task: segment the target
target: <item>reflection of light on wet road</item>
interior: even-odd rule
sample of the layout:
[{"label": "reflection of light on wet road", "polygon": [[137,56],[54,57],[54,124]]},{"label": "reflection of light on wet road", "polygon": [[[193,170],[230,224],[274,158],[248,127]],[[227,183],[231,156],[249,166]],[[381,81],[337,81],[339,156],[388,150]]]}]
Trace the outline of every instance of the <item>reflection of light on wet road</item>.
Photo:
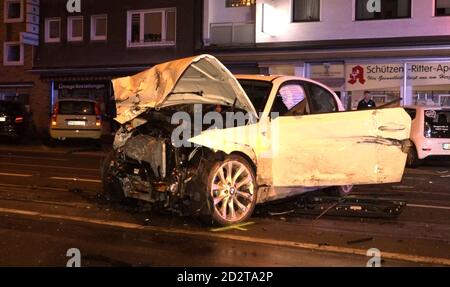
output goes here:
[{"label": "reflection of light on wet road", "polygon": [[423,208],[431,209],[435,209],[450,210],[450,207],[445,206],[441,206],[425,205],[411,204],[407,204],[408,207]]},{"label": "reflection of light on wet road", "polygon": [[[109,227],[116,227],[135,230],[143,230],[151,232],[174,234],[186,236],[192,236],[237,241],[246,243],[270,245],[278,247],[300,249],[313,251],[337,253],[340,254],[354,255],[366,257],[367,250],[328,245],[324,245],[294,241],[279,240],[273,239],[238,235],[223,233],[214,233],[207,231],[180,229],[178,228],[170,229],[166,227],[151,226],[147,225],[145,226],[134,223],[107,220],[95,219],[84,217],[63,215],[59,214],[51,214],[25,210],[4,208],[0,208],[0,213],[33,217],[37,217],[42,219],[61,220],[99,225]],[[383,252],[382,257],[387,259],[426,264],[441,265],[445,265],[450,266],[450,259],[433,257],[421,256],[389,252]]]},{"label": "reflection of light on wet road", "polygon": [[90,179],[76,178],[58,177],[50,177],[50,179],[64,181],[84,182],[97,183],[102,183],[102,181],[100,180]]},{"label": "reflection of light on wet road", "polygon": [[0,173],[0,176],[4,176],[19,177],[32,177],[33,175],[26,174],[10,173]]}]

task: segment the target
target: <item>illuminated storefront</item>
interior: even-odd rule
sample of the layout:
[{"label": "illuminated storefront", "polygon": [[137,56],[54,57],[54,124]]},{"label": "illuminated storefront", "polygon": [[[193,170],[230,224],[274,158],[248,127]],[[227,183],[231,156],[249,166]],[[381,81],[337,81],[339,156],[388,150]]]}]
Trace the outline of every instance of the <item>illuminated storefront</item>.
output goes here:
[{"label": "illuminated storefront", "polygon": [[312,63],[306,64],[305,76],[321,82],[333,88],[341,97],[345,103],[347,109],[356,109],[359,102],[363,97],[365,91],[370,91],[373,99],[378,106],[397,106],[416,105],[439,106],[450,106],[450,61],[438,60],[426,60],[422,61],[409,59],[407,60],[373,62],[366,60],[337,63]]}]

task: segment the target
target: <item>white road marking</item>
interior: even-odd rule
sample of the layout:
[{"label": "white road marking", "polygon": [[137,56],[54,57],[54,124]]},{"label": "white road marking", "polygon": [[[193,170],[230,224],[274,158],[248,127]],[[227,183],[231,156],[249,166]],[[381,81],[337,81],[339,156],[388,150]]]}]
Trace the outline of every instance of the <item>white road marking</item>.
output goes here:
[{"label": "white road marking", "polygon": [[411,204],[407,204],[408,207],[423,208],[431,209],[435,209],[450,210],[450,207],[444,206],[439,206],[427,205]]},{"label": "white road marking", "polygon": [[50,179],[63,181],[67,181],[84,182],[99,183],[103,183],[102,182],[101,180],[87,179],[79,178],[75,178],[57,177],[50,177]]},{"label": "white road marking", "polygon": [[20,177],[31,177],[34,175],[25,174],[9,173],[1,173],[0,171],[0,176],[5,176]]},{"label": "white road marking", "polygon": [[[356,255],[366,257],[367,250],[327,245],[323,245],[308,243],[262,238],[211,232],[180,229],[170,229],[165,227],[151,226],[145,226],[133,223],[114,221],[87,218],[82,217],[42,213],[38,212],[23,210],[0,208],[0,213],[11,214],[50,219],[65,220],[69,221],[86,223],[112,227],[117,227],[121,228],[143,230],[162,233],[174,234],[188,236],[198,236],[237,241],[249,243],[256,243],[284,247],[334,253]],[[450,259],[446,258],[431,257],[397,253],[391,252],[382,252],[382,258],[386,259],[402,261],[425,264],[440,265],[450,266]]]},{"label": "white road marking", "polygon": [[0,163],[1,164],[7,165],[9,166],[28,167],[49,168],[58,169],[77,170],[92,171],[99,172],[99,168],[97,169],[84,168],[68,167],[60,166],[42,165],[26,164],[8,163]]}]

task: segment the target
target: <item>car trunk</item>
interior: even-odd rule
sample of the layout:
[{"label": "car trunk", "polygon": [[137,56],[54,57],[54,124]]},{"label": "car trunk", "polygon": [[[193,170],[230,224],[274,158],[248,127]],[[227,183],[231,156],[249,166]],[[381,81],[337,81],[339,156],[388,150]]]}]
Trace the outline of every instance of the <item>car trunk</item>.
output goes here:
[{"label": "car trunk", "polygon": [[77,129],[82,130],[87,129],[91,129],[95,128],[97,116],[95,110],[95,103],[87,101],[62,101],[58,103],[58,110],[56,123],[56,127],[60,129]]},{"label": "car trunk", "polygon": [[15,124],[16,122],[16,118],[21,118],[20,122],[23,122],[25,114],[25,112],[21,107],[19,104],[11,102],[0,102],[0,126],[4,125],[8,125]]}]

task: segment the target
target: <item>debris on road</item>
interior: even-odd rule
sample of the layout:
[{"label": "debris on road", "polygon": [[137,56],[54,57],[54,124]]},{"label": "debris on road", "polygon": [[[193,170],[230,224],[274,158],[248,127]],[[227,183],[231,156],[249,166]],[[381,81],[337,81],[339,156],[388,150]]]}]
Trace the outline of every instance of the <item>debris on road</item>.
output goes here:
[{"label": "debris on road", "polygon": [[347,241],[347,244],[351,245],[354,244],[362,243],[366,242],[373,241],[373,237],[366,237],[368,238],[363,238],[355,240]]},{"label": "debris on road", "polygon": [[414,186],[398,185],[396,186],[392,186],[392,189],[414,189]]},{"label": "debris on road", "polygon": [[269,212],[269,215],[272,216],[278,216],[290,214],[295,212],[295,210],[288,210],[290,211],[280,212]]}]

